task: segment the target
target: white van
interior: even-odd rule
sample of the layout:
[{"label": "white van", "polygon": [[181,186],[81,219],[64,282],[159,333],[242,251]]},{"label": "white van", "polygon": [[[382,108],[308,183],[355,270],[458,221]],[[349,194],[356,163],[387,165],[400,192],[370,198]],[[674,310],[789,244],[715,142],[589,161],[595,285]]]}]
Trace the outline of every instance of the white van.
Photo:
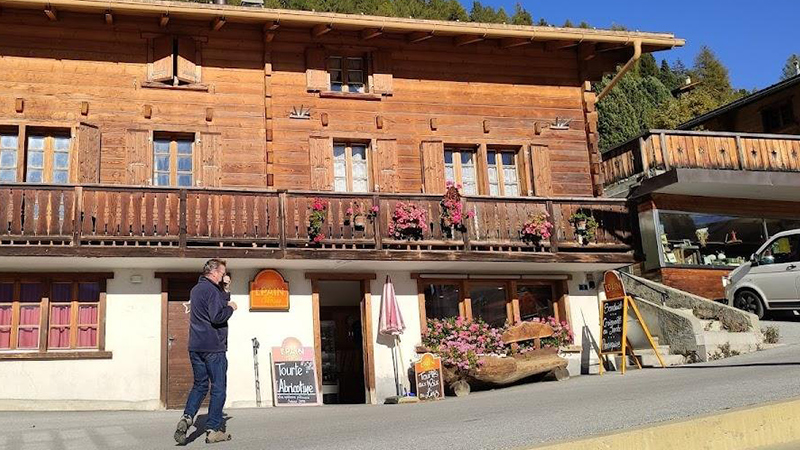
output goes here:
[{"label": "white van", "polygon": [[779,233],[774,236],[763,245],[751,256],[750,261],[734,270],[722,280],[728,304],[755,314],[761,319],[768,310],[800,310],[800,228]]}]

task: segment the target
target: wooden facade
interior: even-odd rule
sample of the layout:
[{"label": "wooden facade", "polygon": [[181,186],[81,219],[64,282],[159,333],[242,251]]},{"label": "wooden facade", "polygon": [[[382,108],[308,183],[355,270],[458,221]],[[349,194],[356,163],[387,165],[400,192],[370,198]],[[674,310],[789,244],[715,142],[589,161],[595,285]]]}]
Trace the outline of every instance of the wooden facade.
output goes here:
[{"label": "wooden facade", "polygon": [[[1,252],[12,246],[62,246],[57,253],[102,242],[147,242],[161,250],[206,245],[283,249],[308,244],[306,208],[316,195],[332,199],[328,248],[383,249],[394,245],[386,234],[388,215],[397,201],[415,199],[438,217],[438,201],[449,176],[445,153],[453,146],[473,152],[475,197],[467,200],[478,214],[470,236],[444,237],[433,220],[422,248],[503,251],[521,247],[516,231],[530,212],[550,211],[560,233],[546,247],[553,253],[570,247],[568,216],[578,209],[596,210],[603,229],[595,243],[597,250],[629,252],[632,248],[625,204],[591,200],[602,191],[595,100],[589,83],[630,57],[634,40],[647,52],[683,44],[671,35],[501,27],[446,31],[463,25],[268,10],[175,3],[117,2],[112,10],[92,0],[60,0],[47,6],[58,14],[46,15],[38,2],[5,2],[0,20],[0,132],[15,149],[3,149],[16,163],[0,175],[5,183],[0,215],[3,220]],[[342,210],[354,202],[382,207],[378,227],[356,232],[342,227]],[[56,134],[69,146],[69,164],[51,150],[42,150],[44,167],[39,170],[33,150]],[[349,197],[329,192],[338,189],[336,152],[347,147],[347,191],[360,190]],[[506,191],[515,197],[496,202],[488,198]],[[50,182],[36,188],[21,182]],[[424,31],[433,24],[445,32]]]}]

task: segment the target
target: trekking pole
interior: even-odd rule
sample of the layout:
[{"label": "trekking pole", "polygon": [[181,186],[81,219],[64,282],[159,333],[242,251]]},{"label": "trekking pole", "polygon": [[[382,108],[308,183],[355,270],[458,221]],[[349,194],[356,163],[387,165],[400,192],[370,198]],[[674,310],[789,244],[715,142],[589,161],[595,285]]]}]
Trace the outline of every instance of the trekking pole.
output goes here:
[{"label": "trekking pole", "polygon": [[261,400],[260,387],[259,372],[258,353],[258,349],[260,345],[256,337],[252,338],[253,350],[254,365],[255,381],[256,401],[257,407],[261,407]]}]

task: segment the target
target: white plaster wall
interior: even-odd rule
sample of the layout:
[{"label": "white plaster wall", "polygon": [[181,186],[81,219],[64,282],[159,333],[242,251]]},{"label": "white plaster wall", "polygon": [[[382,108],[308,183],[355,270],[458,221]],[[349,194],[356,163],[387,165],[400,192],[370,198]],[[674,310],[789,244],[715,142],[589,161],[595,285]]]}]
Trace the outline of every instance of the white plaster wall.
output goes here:
[{"label": "white plaster wall", "polygon": [[577,272],[579,273],[572,273],[572,279],[568,281],[569,297],[569,309],[568,313],[571,321],[574,337],[574,344],[578,345],[582,345],[583,331],[585,325],[595,341],[599,341],[600,324],[599,321],[599,300],[604,297],[602,282],[602,272],[592,273],[596,284],[595,289],[585,290],[581,291],[579,285],[583,284],[587,284],[587,273]]},{"label": "white plaster wall", "polygon": [[139,270],[135,273],[144,275],[142,284],[130,284],[131,271],[115,270],[115,279],[108,280],[107,295],[106,350],[113,353],[112,359],[103,360],[47,361],[0,361],[0,409],[62,410],[67,409],[158,409],[160,405],[159,395],[160,389],[161,292],[160,281],[153,278],[153,273]]},{"label": "white plaster wall", "polygon": [[280,270],[289,285],[290,295],[290,310],[286,312],[249,311],[249,283],[257,274],[259,270],[237,269],[234,273],[235,277],[231,286],[232,300],[236,302],[238,307],[229,321],[228,352],[228,372],[227,407],[257,407],[252,338],[257,338],[260,344],[258,352],[260,387],[262,407],[273,406],[270,353],[272,347],[279,347],[286,337],[297,337],[305,347],[314,347],[313,317],[310,280],[305,279],[303,271]]}]

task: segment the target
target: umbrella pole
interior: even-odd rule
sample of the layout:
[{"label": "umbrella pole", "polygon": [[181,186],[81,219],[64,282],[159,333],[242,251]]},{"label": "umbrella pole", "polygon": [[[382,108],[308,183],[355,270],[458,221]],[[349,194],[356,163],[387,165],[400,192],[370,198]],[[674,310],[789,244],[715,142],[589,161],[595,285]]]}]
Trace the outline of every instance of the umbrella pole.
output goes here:
[{"label": "umbrella pole", "polygon": [[394,374],[395,378],[396,396],[400,396],[399,382],[398,371],[398,362],[396,353],[394,348],[392,348],[392,355]]},{"label": "umbrella pole", "polygon": [[[405,376],[406,372],[405,369],[405,365],[403,356],[401,343],[399,335],[396,335],[396,344],[399,354],[400,363],[398,364],[403,370],[402,374]],[[405,385],[405,381],[403,377],[399,377],[398,395],[405,395],[406,393]]]}]

